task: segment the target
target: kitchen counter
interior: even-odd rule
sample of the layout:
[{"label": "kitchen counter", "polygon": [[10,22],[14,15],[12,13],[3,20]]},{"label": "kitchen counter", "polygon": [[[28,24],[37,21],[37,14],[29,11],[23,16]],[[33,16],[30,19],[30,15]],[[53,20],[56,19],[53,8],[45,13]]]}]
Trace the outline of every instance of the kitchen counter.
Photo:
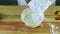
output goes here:
[{"label": "kitchen counter", "polygon": [[[0,6],[0,33],[3,34],[52,34],[50,32],[50,28],[47,23],[47,21],[48,20],[44,19],[41,26],[33,29],[28,27],[26,27],[26,26],[22,21],[20,17],[21,17],[21,12],[25,9],[29,7],[25,6]],[[59,19],[60,16],[60,6],[52,6],[48,8],[50,9],[46,10],[45,15],[45,17],[49,20],[51,20],[49,21],[55,24],[55,25],[59,27],[57,31],[58,31],[59,34],[60,30],[60,20],[57,20],[54,18],[58,17]],[[58,11],[59,11],[59,12],[56,16],[55,12]]]}]

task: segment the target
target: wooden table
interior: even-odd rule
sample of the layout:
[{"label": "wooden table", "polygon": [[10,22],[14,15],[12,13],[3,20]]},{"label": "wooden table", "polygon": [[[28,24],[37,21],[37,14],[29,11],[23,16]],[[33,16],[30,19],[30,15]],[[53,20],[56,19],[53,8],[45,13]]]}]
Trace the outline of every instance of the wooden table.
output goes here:
[{"label": "wooden table", "polygon": [[[51,34],[50,31],[50,27],[48,26],[46,21],[48,20],[44,19],[41,26],[33,29],[28,27],[26,27],[26,26],[22,21],[20,17],[21,12],[25,9],[29,7],[26,6],[0,6],[0,33],[3,34]],[[55,15],[55,13],[57,10],[60,11],[60,6],[52,6],[48,8],[50,9],[46,10],[45,15],[45,17],[49,20],[51,20],[49,21],[55,24],[55,25],[59,27],[59,29],[57,30],[59,34],[60,30],[60,20],[56,20],[55,17],[57,17],[57,15]],[[60,12],[57,14],[60,15]]]}]

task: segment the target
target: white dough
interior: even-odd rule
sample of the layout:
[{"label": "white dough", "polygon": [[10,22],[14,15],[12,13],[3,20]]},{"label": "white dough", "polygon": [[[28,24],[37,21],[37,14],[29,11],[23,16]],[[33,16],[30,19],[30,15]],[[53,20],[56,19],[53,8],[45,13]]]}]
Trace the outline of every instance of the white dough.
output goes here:
[{"label": "white dough", "polygon": [[43,21],[44,17],[44,15],[43,14],[39,16],[38,14],[34,12],[29,8],[26,9],[22,12],[21,17],[22,21],[24,22],[26,26],[33,28],[40,26],[42,21]]}]

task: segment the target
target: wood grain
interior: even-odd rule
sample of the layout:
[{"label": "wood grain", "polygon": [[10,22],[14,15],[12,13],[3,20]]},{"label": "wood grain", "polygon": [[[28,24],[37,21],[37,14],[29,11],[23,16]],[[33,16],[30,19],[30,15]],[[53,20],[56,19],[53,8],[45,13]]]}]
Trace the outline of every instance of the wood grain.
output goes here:
[{"label": "wood grain", "polygon": [[[53,23],[57,26],[59,27],[58,31],[57,29],[58,33],[60,32],[60,20],[57,20],[55,19],[56,15],[55,16],[55,11],[58,11],[56,10],[60,11],[60,6],[52,6],[48,8],[50,9],[46,10],[45,15],[46,19],[47,18],[46,20],[45,18],[43,21],[41,26],[33,29],[28,27],[26,27],[26,25],[22,22],[21,17],[21,15],[20,15],[23,10],[27,8],[27,6],[0,6],[0,18],[1,16],[0,21],[0,28],[1,32],[0,33],[4,34],[5,33],[7,33],[16,34],[14,33],[19,34],[52,34],[50,32],[50,28],[47,24],[47,20],[48,19],[49,21]],[[60,15],[60,12],[57,14]],[[2,33],[3,31],[4,33]],[[5,31],[6,31],[7,32],[5,32]]]}]

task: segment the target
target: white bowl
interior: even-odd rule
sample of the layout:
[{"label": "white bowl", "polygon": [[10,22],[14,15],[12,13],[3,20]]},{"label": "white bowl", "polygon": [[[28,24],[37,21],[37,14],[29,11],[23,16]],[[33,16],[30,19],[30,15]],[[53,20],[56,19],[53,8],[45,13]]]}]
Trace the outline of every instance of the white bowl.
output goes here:
[{"label": "white bowl", "polygon": [[21,14],[21,18],[23,22],[24,22],[26,26],[33,28],[40,26],[44,18],[44,14],[40,15],[39,15],[31,10],[32,9],[28,8],[24,10]]}]

